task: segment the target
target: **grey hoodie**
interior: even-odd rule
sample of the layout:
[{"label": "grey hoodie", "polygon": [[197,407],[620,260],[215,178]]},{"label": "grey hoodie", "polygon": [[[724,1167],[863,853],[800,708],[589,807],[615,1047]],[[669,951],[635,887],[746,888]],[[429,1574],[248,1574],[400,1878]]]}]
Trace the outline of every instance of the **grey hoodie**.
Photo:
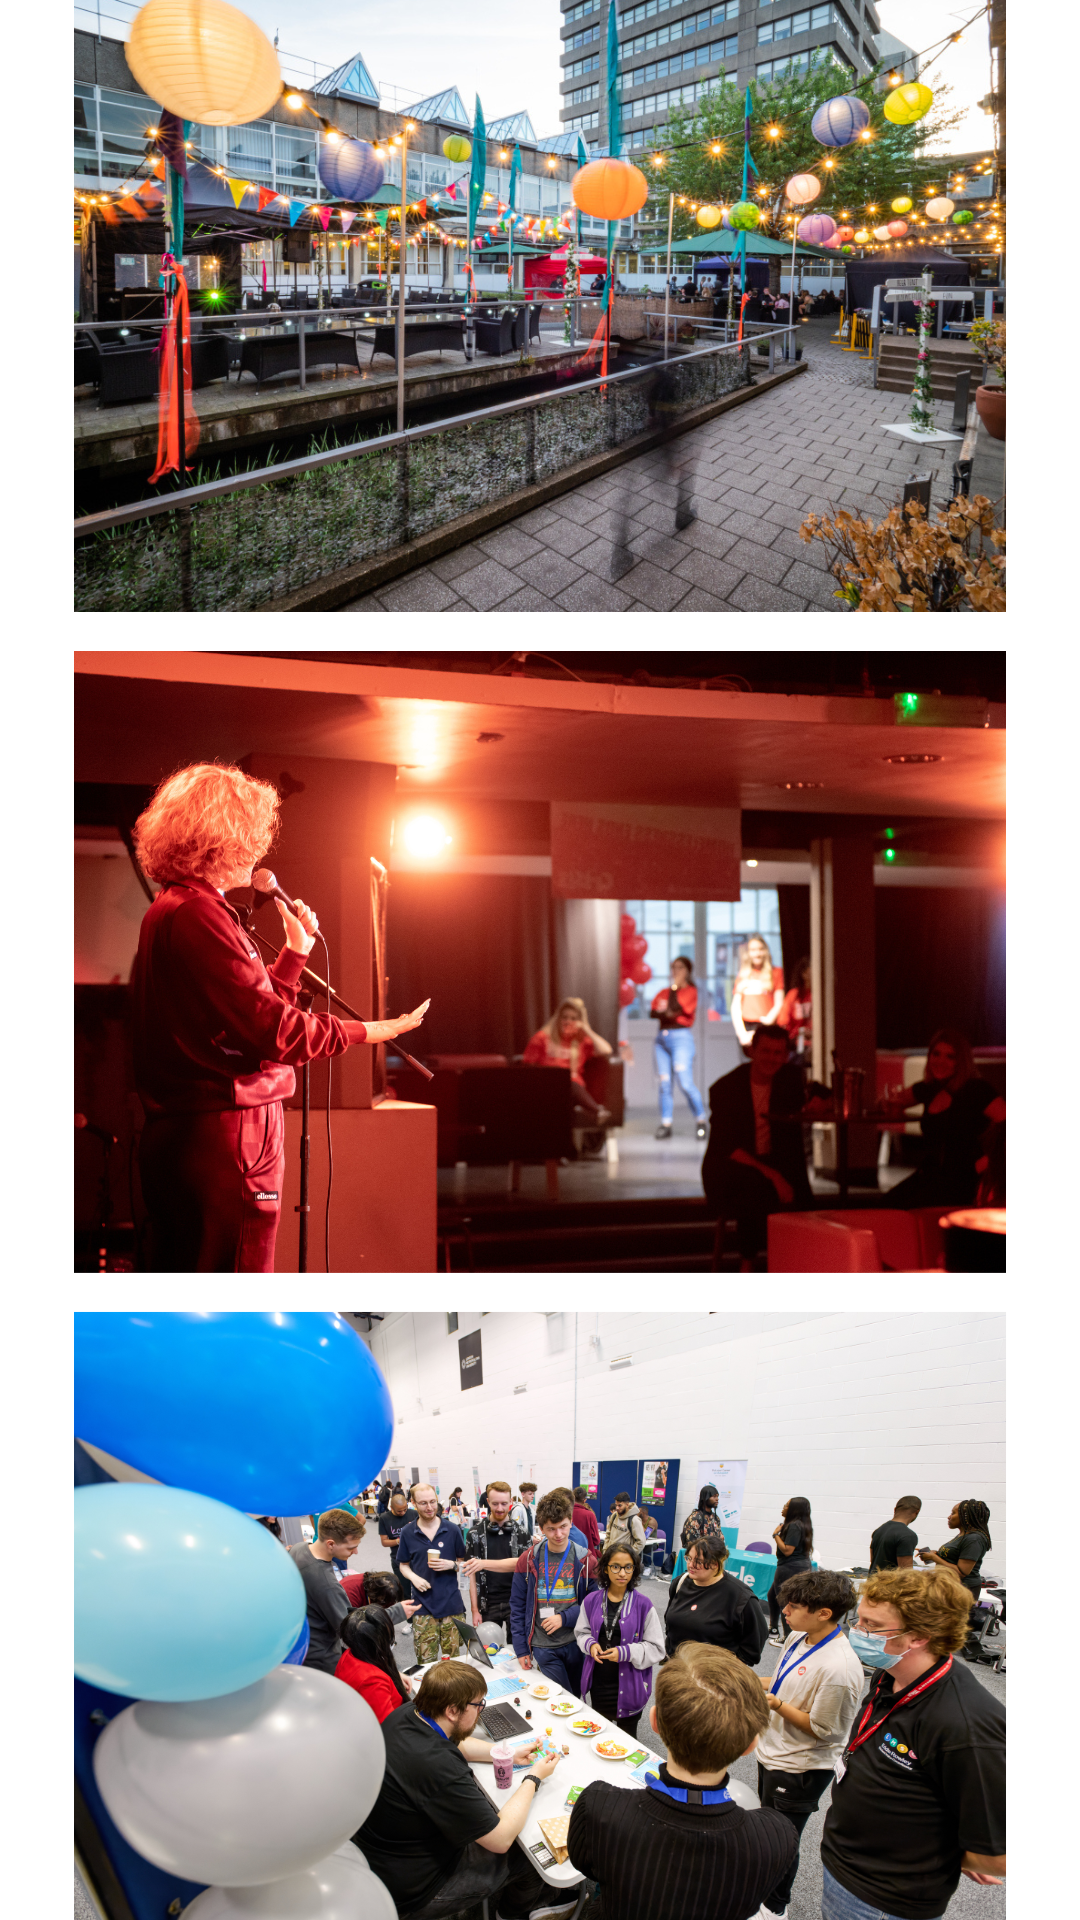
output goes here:
[{"label": "grey hoodie", "polygon": [[620,1544],[627,1546],[637,1555],[641,1554],[645,1540],[644,1527],[638,1506],[631,1503],[625,1516],[620,1516],[616,1510],[612,1509],[602,1543],[602,1551],[606,1551],[613,1546]]}]

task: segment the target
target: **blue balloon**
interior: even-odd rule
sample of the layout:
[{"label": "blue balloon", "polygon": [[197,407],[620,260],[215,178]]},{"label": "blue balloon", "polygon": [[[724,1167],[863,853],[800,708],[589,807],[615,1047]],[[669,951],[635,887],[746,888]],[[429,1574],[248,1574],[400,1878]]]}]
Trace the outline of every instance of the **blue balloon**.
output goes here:
[{"label": "blue balloon", "polygon": [[362,201],[375,193],[382,184],[385,174],[385,165],[368,142],[355,139],[347,139],[333,145],[321,140],[318,157],[318,173],[328,191],[336,197]]},{"label": "blue balloon", "polygon": [[310,1643],[310,1627],[306,1615],[295,1644],[285,1656],[282,1664],[303,1665]]},{"label": "blue balloon", "polygon": [[811,132],[816,141],[826,147],[842,147],[852,143],[869,124],[871,111],[857,95],[846,94],[829,99],[816,110],[811,123]]},{"label": "blue balloon", "polygon": [[306,1592],[294,1561],[264,1528],[233,1508],[185,1490],[139,1482],[120,1482],[78,1488],[75,1493],[75,1671],[86,1682],[133,1698],[174,1702],[215,1698],[250,1686],[284,1661],[306,1620]]},{"label": "blue balloon", "polygon": [[354,1329],[333,1313],[76,1313],[75,1318],[75,1435],[166,1484],[189,1488],[254,1514],[305,1515],[359,1493],[386,1462],[392,1437],[393,1411],[387,1385],[370,1353]]}]

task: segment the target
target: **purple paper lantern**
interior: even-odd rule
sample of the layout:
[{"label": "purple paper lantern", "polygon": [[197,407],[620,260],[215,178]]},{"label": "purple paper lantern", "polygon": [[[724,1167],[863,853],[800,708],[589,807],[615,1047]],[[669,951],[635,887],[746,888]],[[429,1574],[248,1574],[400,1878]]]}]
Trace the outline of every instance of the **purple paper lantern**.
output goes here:
[{"label": "purple paper lantern", "polygon": [[837,231],[836,224],[828,214],[814,213],[803,218],[799,223],[797,231],[800,239],[816,245],[825,245]]},{"label": "purple paper lantern", "polygon": [[370,197],[381,185],[385,176],[385,166],[370,144],[362,140],[348,139],[334,144],[320,140],[317,171],[328,192],[338,198],[361,201]]},{"label": "purple paper lantern", "polygon": [[830,98],[816,110],[811,123],[811,132],[816,142],[827,147],[842,147],[852,143],[869,124],[870,114],[868,107],[855,95],[846,94]]}]

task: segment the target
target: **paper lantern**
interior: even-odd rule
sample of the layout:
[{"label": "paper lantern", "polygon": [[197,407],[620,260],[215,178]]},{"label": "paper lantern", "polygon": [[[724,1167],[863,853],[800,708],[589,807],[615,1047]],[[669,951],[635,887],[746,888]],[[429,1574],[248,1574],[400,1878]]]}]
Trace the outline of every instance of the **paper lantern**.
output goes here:
[{"label": "paper lantern", "polygon": [[730,208],[730,224],[736,231],[752,231],[758,227],[761,217],[759,208],[751,202],[739,201]]},{"label": "paper lantern", "polygon": [[461,163],[471,158],[472,150],[470,141],[465,137],[458,135],[451,135],[443,142],[442,151],[445,157],[453,163]]},{"label": "paper lantern", "polygon": [[796,206],[808,204],[819,196],[821,189],[821,183],[813,174],[796,174],[788,180],[785,191],[789,202]]},{"label": "paper lantern", "polygon": [[605,221],[614,221],[629,217],[640,209],[648,196],[649,186],[645,175],[630,163],[612,158],[604,158],[590,163],[580,169],[572,181],[572,197],[581,211],[594,218]]},{"label": "paper lantern", "polygon": [[837,230],[838,236],[843,244],[849,242],[854,238],[854,229],[849,225],[842,225]]},{"label": "paper lantern", "polygon": [[845,243],[841,248],[842,253],[846,255],[851,255],[855,249],[849,244]]},{"label": "paper lantern", "polygon": [[870,118],[869,108],[855,95],[846,94],[830,98],[816,110],[811,123],[811,131],[816,142],[827,147],[842,147],[852,143],[869,124]]},{"label": "paper lantern", "polygon": [[873,237],[881,242],[891,238],[889,225],[878,225],[873,231]]},{"label": "paper lantern", "polygon": [[869,230],[862,228],[855,232],[853,237],[856,244],[861,245],[865,245],[870,241],[871,237]]},{"label": "paper lantern", "polygon": [[135,17],[125,52],[130,68],[140,88],[156,102],[179,117],[206,125],[239,126],[267,114],[281,94],[282,80],[276,52],[255,22],[224,0],[148,0]]},{"label": "paper lantern", "polygon": [[318,159],[318,173],[328,191],[336,197],[360,201],[367,199],[377,191],[384,179],[385,169],[383,162],[368,142],[355,139],[346,139],[334,145],[321,142]]},{"label": "paper lantern", "polygon": [[841,245],[840,231],[836,230],[823,244],[826,249],[833,250],[839,249]]},{"label": "paper lantern", "polygon": [[898,214],[905,214],[912,210],[913,203],[910,197],[901,196],[892,200],[891,205],[891,210]]},{"label": "paper lantern", "polygon": [[896,125],[910,125],[923,118],[933,104],[934,96],[930,88],[919,82],[913,82],[899,86],[891,91],[884,102],[883,111],[886,118]]},{"label": "paper lantern", "polygon": [[697,222],[701,227],[710,230],[715,228],[720,224],[722,217],[721,209],[713,205],[705,205],[699,208],[696,216]]},{"label": "paper lantern", "polygon": [[954,213],[952,217],[953,224],[960,226],[965,226],[973,222],[973,213],[969,210],[961,210]]},{"label": "paper lantern", "polygon": [[902,238],[908,231],[908,223],[903,220],[895,220],[888,223],[887,227],[887,231],[890,236],[896,239]]},{"label": "paper lantern", "polygon": [[943,196],[931,200],[927,204],[925,210],[927,217],[933,222],[943,222],[951,216],[954,210],[954,203],[949,199]]},{"label": "paper lantern", "polygon": [[836,223],[825,213],[816,213],[805,217],[799,223],[797,231],[799,238],[812,244],[823,245],[836,231]]}]

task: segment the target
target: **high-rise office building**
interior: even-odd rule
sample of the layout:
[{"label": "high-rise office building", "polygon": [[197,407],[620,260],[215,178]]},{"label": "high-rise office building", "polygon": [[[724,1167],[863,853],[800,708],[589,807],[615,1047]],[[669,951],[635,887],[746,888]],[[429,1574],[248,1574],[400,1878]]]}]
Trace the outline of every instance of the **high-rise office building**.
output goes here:
[{"label": "high-rise office building", "polygon": [[[708,6],[697,0],[641,0],[618,9],[620,54],[623,152],[664,143],[670,108],[695,103],[723,78],[741,85],[753,80],[766,81],[787,71],[805,70],[813,56],[831,58],[837,65],[837,91],[868,73],[876,62],[880,22],[872,0],[822,0],[821,4],[796,7],[788,0],[715,0]],[[592,157],[608,151],[606,84],[607,0],[564,0],[562,15],[562,120],[565,131],[580,131]]]}]

